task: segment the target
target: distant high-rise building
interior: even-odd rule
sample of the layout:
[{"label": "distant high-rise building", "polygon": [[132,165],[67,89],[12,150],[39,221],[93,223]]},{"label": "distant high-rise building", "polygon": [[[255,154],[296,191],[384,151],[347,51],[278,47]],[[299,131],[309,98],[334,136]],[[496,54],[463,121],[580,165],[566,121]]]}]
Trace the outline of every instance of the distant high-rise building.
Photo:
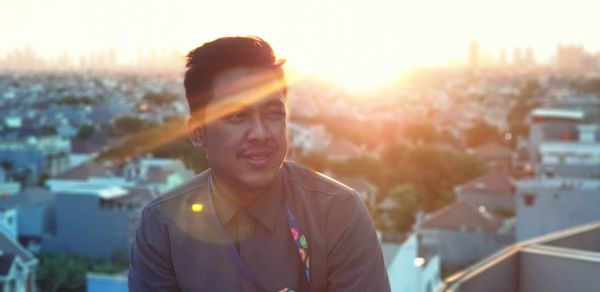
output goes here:
[{"label": "distant high-rise building", "polygon": [[580,72],[586,68],[588,64],[586,62],[589,57],[582,46],[570,45],[559,45],[556,50],[556,66],[559,71],[573,73]]},{"label": "distant high-rise building", "polygon": [[480,59],[479,44],[475,41],[471,41],[469,47],[469,65],[474,68],[479,66]]},{"label": "distant high-rise building", "polygon": [[501,66],[504,66],[508,65],[508,60],[507,51],[506,49],[502,49],[500,53],[500,56],[499,61]]},{"label": "distant high-rise building", "polygon": [[526,49],[524,61],[526,64],[527,65],[532,66],[535,64],[534,53],[533,49],[530,47],[529,47]]},{"label": "distant high-rise building", "polygon": [[513,51],[513,65],[514,65],[518,66],[522,64],[523,58],[522,52],[520,48],[515,48]]}]

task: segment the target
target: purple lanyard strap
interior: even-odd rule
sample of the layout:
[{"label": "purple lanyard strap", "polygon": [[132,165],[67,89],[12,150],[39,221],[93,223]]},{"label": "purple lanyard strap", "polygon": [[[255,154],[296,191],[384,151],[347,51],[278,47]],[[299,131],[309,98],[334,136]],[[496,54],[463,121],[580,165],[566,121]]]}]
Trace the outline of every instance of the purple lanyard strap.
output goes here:
[{"label": "purple lanyard strap", "polygon": [[[285,202],[286,215],[289,228],[290,234],[297,247],[298,253],[301,260],[307,282],[310,286],[310,264],[308,240],[303,232],[299,221],[294,214],[291,202],[286,197]],[[209,209],[216,224],[217,230],[222,238],[226,241],[228,250],[242,275],[257,286],[267,291],[270,291],[259,283],[257,279],[250,271],[248,267],[241,257],[231,238],[228,235],[218,217],[212,201],[212,190],[209,183],[209,193],[208,195]],[[287,177],[284,170],[284,183],[286,192],[290,191],[287,186]]]}]

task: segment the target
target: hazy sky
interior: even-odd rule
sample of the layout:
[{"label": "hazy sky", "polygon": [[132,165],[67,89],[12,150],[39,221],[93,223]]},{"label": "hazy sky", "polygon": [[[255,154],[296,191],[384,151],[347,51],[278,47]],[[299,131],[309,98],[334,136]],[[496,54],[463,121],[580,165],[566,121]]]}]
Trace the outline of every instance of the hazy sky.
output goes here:
[{"label": "hazy sky", "polygon": [[40,54],[51,57],[67,53],[76,56],[100,50],[116,49],[121,60],[132,59],[139,49],[178,49],[184,52],[217,36],[253,34],[261,36],[272,44],[280,56],[288,58],[289,65],[300,70],[325,76],[339,76],[347,81],[353,78],[364,78],[367,71],[372,78],[386,77],[416,66],[436,65],[465,60],[469,42],[477,39],[481,48],[497,55],[503,47],[511,52],[514,47],[533,47],[537,58],[544,60],[551,56],[557,43],[581,44],[591,51],[600,51],[600,16],[600,1],[571,0],[567,1],[541,1],[511,0],[495,1],[473,0],[392,0],[239,0],[191,1],[175,0],[165,1],[149,0],[0,0],[0,56],[11,50],[28,46]]}]

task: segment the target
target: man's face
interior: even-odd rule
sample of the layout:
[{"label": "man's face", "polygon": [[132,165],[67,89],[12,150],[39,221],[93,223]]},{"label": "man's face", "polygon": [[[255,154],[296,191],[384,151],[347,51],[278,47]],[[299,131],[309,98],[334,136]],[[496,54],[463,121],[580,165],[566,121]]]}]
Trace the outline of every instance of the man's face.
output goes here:
[{"label": "man's face", "polygon": [[[213,171],[216,180],[230,191],[237,192],[241,195],[262,190],[272,182],[284,159],[287,150],[286,129],[287,115],[283,91],[275,84],[282,82],[271,69],[235,69],[220,75],[215,80],[213,84],[213,97],[208,105],[206,124],[202,131],[202,138],[207,150],[209,163]],[[226,107],[225,116],[210,117],[210,113],[219,112]]]}]

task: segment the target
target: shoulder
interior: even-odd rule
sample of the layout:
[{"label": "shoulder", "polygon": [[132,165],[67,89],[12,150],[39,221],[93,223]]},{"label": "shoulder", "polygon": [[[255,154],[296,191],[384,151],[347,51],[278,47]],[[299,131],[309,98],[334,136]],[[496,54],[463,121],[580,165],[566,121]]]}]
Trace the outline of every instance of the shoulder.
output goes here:
[{"label": "shoulder", "polygon": [[315,171],[305,167],[297,163],[286,161],[286,165],[289,174],[288,179],[292,182],[300,185],[305,190],[319,193],[323,195],[332,196],[351,196],[357,193],[356,191],[349,187],[324,174]]},{"label": "shoulder", "polygon": [[348,213],[365,213],[366,209],[362,201],[355,190],[323,174],[310,169],[293,162],[286,162],[286,166],[288,174],[288,179],[294,191],[295,195],[299,195],[305,199],[306,204],[310,205],[313,211],[320,210],[327,217],[333,214],[341,213],[342,215]]}]

